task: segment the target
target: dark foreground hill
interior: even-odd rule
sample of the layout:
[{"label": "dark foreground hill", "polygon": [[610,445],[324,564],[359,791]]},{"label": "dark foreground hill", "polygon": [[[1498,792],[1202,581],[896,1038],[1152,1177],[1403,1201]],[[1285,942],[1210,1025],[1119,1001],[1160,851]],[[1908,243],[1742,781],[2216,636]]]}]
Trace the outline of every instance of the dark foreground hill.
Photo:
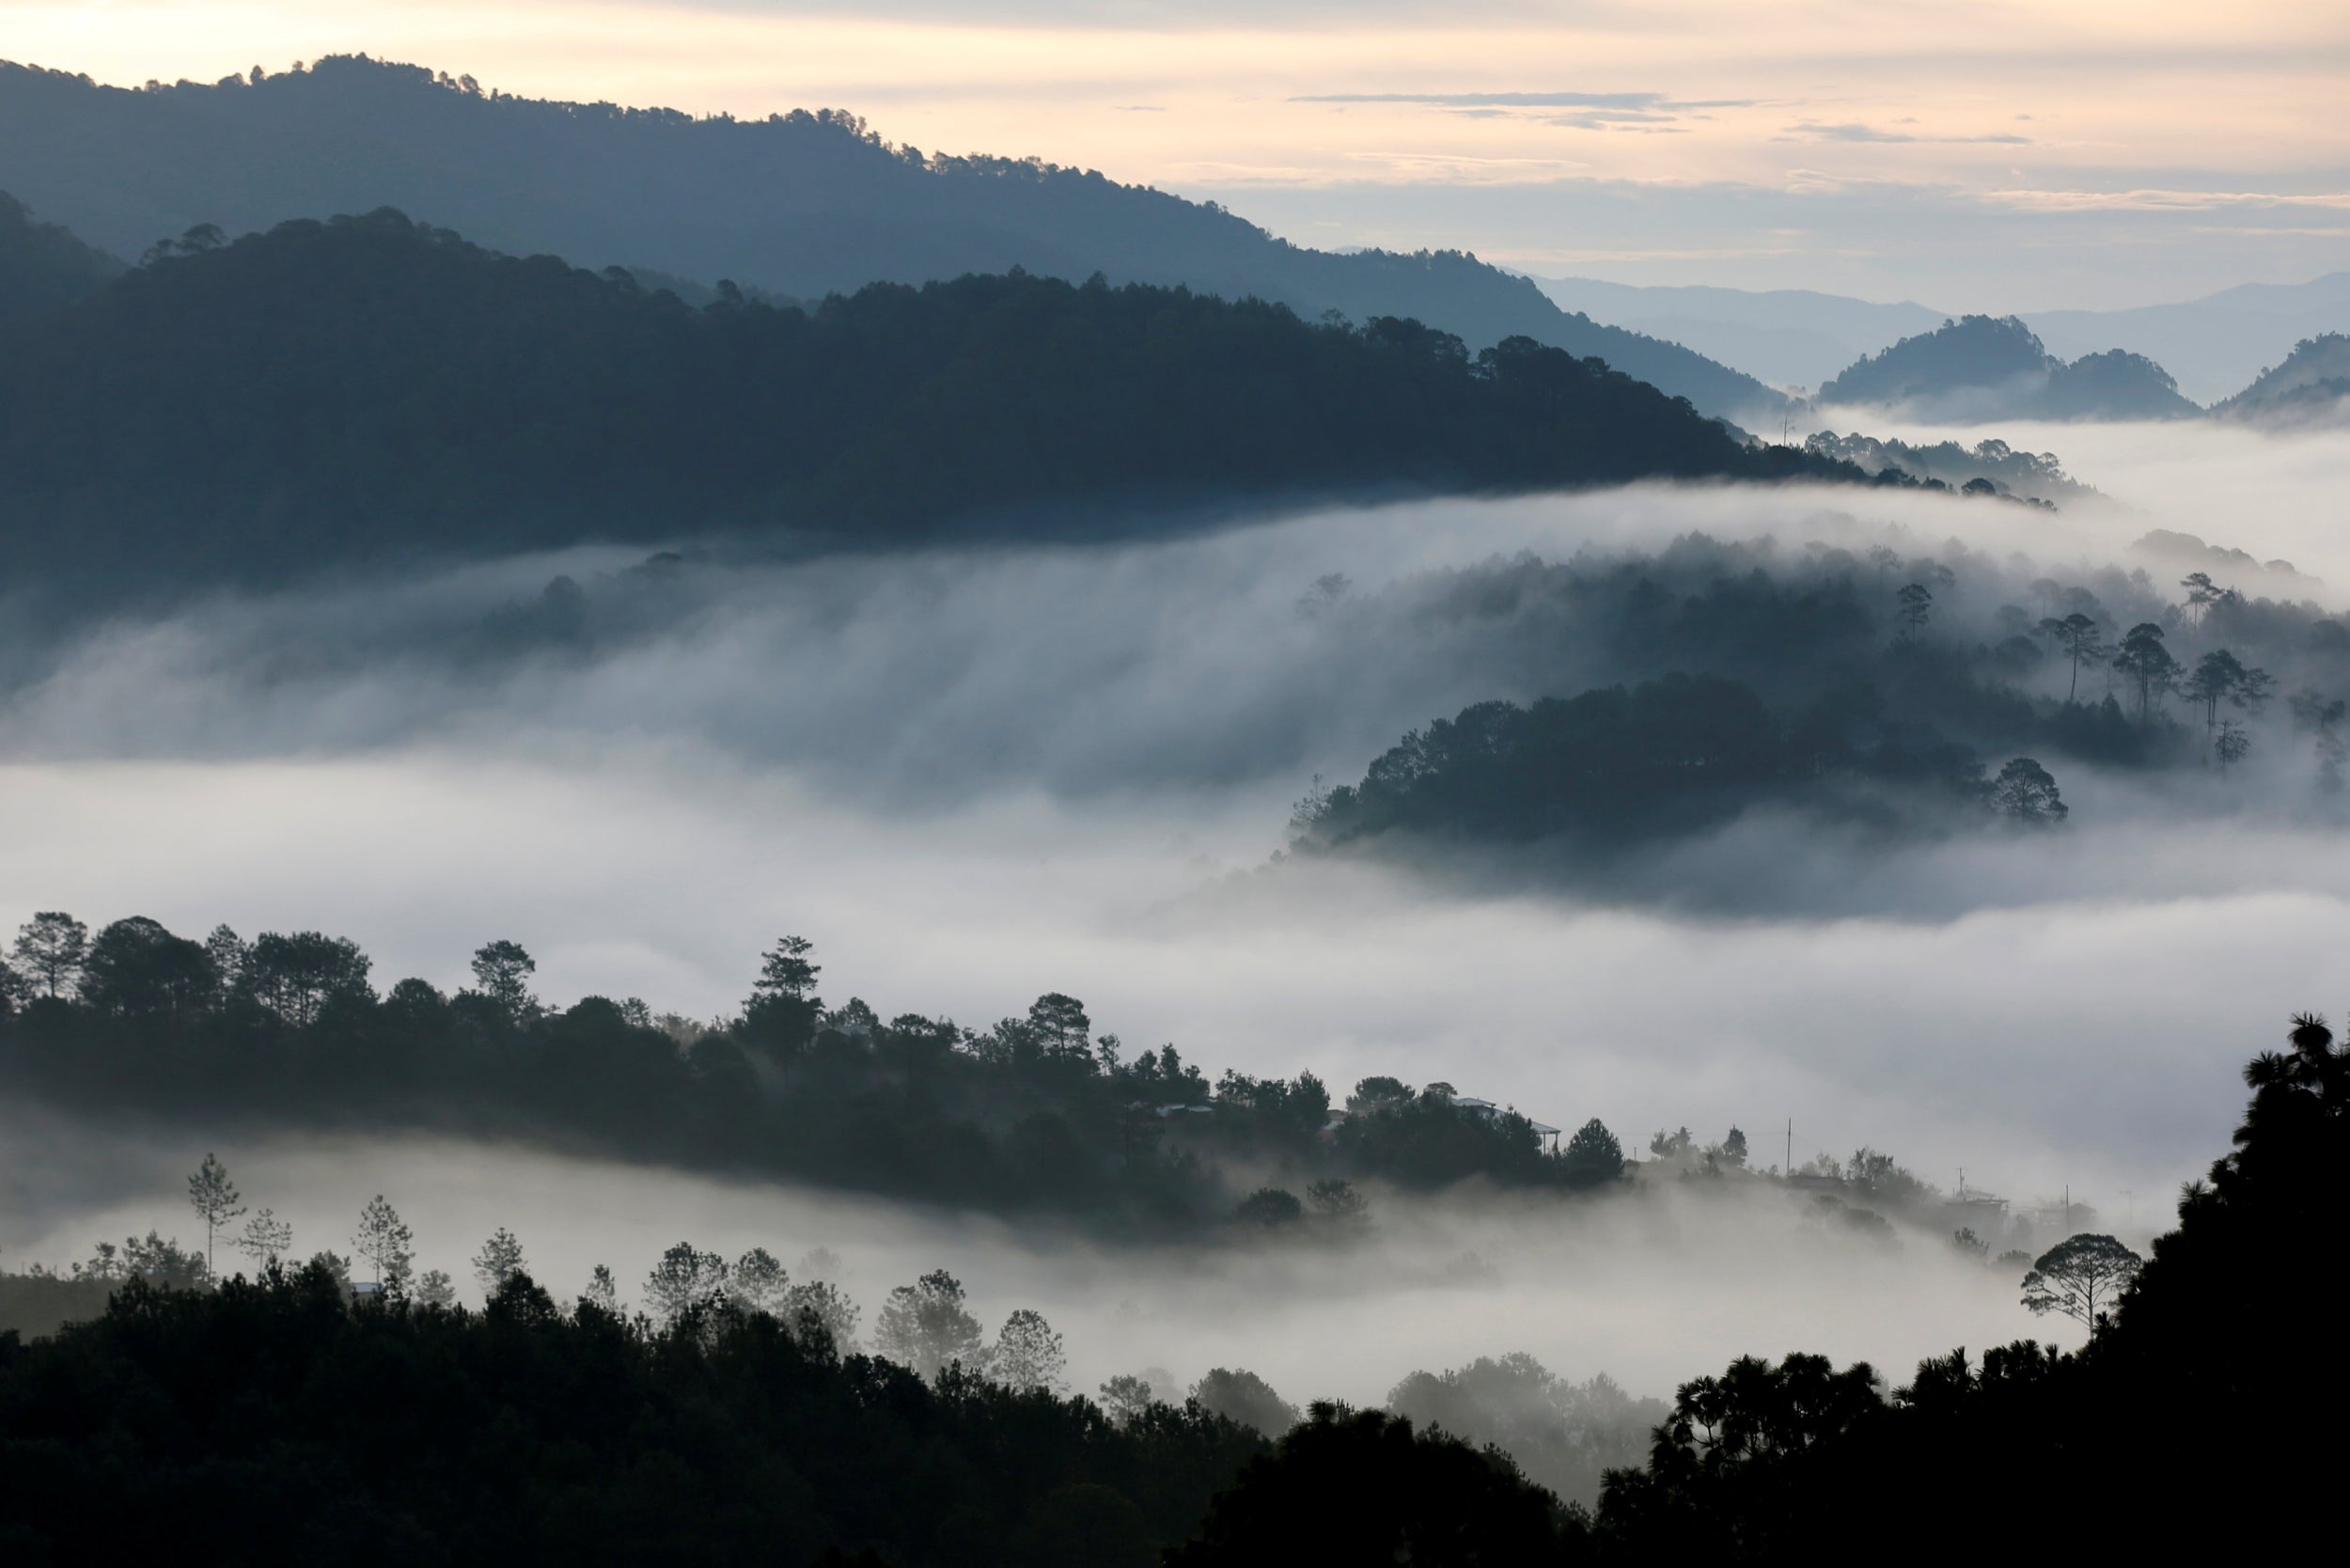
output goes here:
[{"label": "dark foreground hill", "polygon": [[1309,320],[1334,308],[1358,322],[1382,314],[1418,319],[1482,348],[1516,334],[1593,357],[1721,416],[1768,422],[1785,400],[1761,383],[1683,347],[1561,311],[1532,284],[1458,252],[1333,254],[1292,246],[1225,210],[1030,159],[941,156],[886,144],[848,113],[802,111],[758,120],[514,98],[415,67],[342,55],[278,75],[120,90],[74,75],[0,63],[0,185],[96,242],[134,257],[156,239],[207,222],[238,233],[299,217],[390,206],[431,215],[503,252],[558,254],[582,264],[639,266],[814,299],[880,281],[916,283],[1013,269],[1078,282],[1092,274],[1283,303]]},{"label": "dark foreground hill", "polygon": [[2175,381],[2161,367],[2140,355],[2115,349],[2065,363],[2051,355],[2022,320],[1966,315],[1930,333],[1904,338],[1875,355],[1859,360],[1819,389],[1822,402],[1915,407],[1929,412],[2064,419],[2190,418],[2201,412],[2178,392]]},{"label": "dark foreground hill", "polygon": [[[190,1563],[736,1563],[1053,1568],[1241,1568],[1296,1563],[1529,1564],[1776,1563],[1882,1556],[1888,1542],[1924,1561],[1923,1528],[1965,1552],[2022,1541],[2046,1560],[2263,1560],[2329,1528],[2345,1375],[2320,1320],[2337,1296],[2332,1247],[2349,1199],[2350,1063],[2319,1019],[2298,1018],[2286,1053],[2262,1053],[2245,1070],[2255,1095],[2231,1151],[2182,1194],[2178,1224],[2143,1262],[2111,1236],[2073,1235],[2039,1258],[2024,1285],[2091,1329],[2087,1348],[2068,1356],[2029,1341],[1931,1358],[1889,1395],[1875,1368],[1801,1354],[1741,1360],[1682,1386],[1644,1467],[1609,1470],[1597,1510],[1563,1509],[1501,1455],[1383,1415],[1321,1405],[1274,1447],[1193,1401],[1175,1408],[1131,1382],[1096,1402],[948,1367],[927,1381],[894,1361],[841,1353],[820,1316],[746,1311],[702,1289],[685,1247],[675,1310],[661,1326],[587,1298],[567,1309],[516,1273],[480,1313],[397,1298],[349,1303],[328,1262],[206,1292],[128,1283],[99,1320],[28,1344],[0,1334],[0,1539],[13,1563],[106,1564],[161,1555]],[[941,1272],[902,1296],[961,1311],[961,1284]]]},{"label": "dark foreground hill", "polygon": [[389,212],[281,227],[226,245],[204,234],[72,306],[0,327],[0,495],[12,516],[0,568],[141,578],[257,577],[398,553],[503,551],[731,531],[878,545],[964,534],[1112,536],[1167,525],[1167,512],[1239,501],[1540,488],[1665,477],[1849,476],[1855,471],[1810,454],[1757,449],[1656,389],[1521,337],[1471,356],[1457,339],[1403,321],[1308,324],[1282,307],[1152,288],[999,275],[922,287],[877,285],[807,311],[724,300],[705,309],[553,259],[503,258]]}]

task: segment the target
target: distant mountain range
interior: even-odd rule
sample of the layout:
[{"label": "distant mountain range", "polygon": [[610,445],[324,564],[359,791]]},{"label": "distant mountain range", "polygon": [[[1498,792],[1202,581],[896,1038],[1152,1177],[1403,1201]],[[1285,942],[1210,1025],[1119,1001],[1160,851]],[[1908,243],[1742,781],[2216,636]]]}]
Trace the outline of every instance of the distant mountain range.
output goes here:
[{"label": "distant mountain range", "polygon": [[2338,272],[2300,285],[2247,284],[2186,303],[2112,311],[2063,311],[2030,314],[2025,318],[2057,355],[2076,355],[2120,347],[2156,360],[2177,377],[2184,394],[2207,405],[2237,392],[2287,355],[2295,343],[2329,333],[2350,332],[2350,272]]},{"label": "distant mountain range", "polygon": [[235,235],[292,219],[396,206],[507,254],[552,253],[583,266],[619,265],[811,299],[881,281],[918,282],[1013,270],[1079,281],[1092,274],[1284,304],[1309,320],[1333,309],[1358,322],[1384,315],[1412,318],[1461,337],[1473,351],[1517,335],[1606,363],[1716,416],[1769,425],[1787,405],[1779,392],[1683,346],[1563,311],[1529,281],[1457,252],[1332,254],[1291,245],[1226,210],[1031,159],[940,156],[885,143],[852,114],[799,111],[757,121],[516,98],[415,67],[341,56],[279,75],[123,90],[77,75],[0,63],[0,186],[102,247],[134,258],[158,238],[210,222]]},{"label": "distant mountain range", "polygon": [[2019,319],[1967,316],[1898,343],[1852,366],[1818,389],[1821,403],[1892,408],[1929,420],[2011,416],[2060,419],[2130,419],[2194,417],[2202,411],[2180,395],[2171,377],[2153,361],[2120,350],[2088,355],[2068,364],[2049,353],[2040,338]]},{"label": "distant mountain range", "polygon": [[[1677,341],[1777,385],[1817,388],[1857,360],[1879,353],[1903,338],[1931,332],[1951,314],[1912,302],[1884,304],[1801,290],[1749,291],[1725,288],[1644,287],[1574,278],[1535,278],[1542,290],[1561,306],[1619,326]],[[2205,405],[2236,392],[2286,355],[2296,342],[2330,332],[2350,331],[2350,272],[2339,272],[2298,285],[2248,284],[2188,302],[2110,311],[2071,310],[2024,313],[2021,318],[2055,356],[2071,359],[2119,350],[2152,359],[2176,377],[2181,395]]]},{"label": "distant mountain range", "polygon": [[1934,330],[1947,314],[1912,302],[1881,304],[1807,290],[1751,291],[1726,288],[1684,286],[1635,286],[1587,279],[1537,277],[1533,281],[1562,308],[1587,313],[1593,320],[1671,339],[1778,385],[1813,388],[1833,378],[1849,365],[1908,336]]}]

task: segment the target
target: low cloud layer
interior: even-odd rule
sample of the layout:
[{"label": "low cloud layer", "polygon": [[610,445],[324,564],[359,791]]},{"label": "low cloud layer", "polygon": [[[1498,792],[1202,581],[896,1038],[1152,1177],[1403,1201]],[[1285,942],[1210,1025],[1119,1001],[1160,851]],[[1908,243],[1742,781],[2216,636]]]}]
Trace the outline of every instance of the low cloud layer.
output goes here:
[{"label": "low cloud layer", "polygon": [[[1313,771],[1350,777],[1404,728],[1479,698],[1571,688],[1579,658],[1571,635],[1527,648],[1442,608],[1486,559],[1661,544],[1682,534],[1881,541],[1889,523],[1918,550],[1963,530],[1972,550],[2095,564],[2151,525],[2190,526],[2350,585],[2350,553],[2326,527],[2344,446],[2217,432],[2068,430],[2045,441],[2133,510],[2049,514],[1923,497],[1671,489],[1312,516],[1165,546],[686,572],[690,593],[601,653],[444,657],[508,601],[532,605],[551,572],[621,573],[621,559],[528,561],[362,592],[206,604],[166,622],[113,626],[17,690],[0,729],[0,793],[27,832],[0,851],[7,919],[62,906],[96,921],[141,912],[183,931],[322,928],[357,937],[387,980],[411,972],[450,984],[477,942],[513,936],[536,953],[550,1000],[598,991],[707,1015],[743,996],[760,950],[787,930],[819,941],[828,996],[987,1023],[1058,988],[1136,1046],[1171,1039],[1211,1067],[1448,1080],[1559,1124],[1597,1115],[1637,1145],[1653,1126],[1795,1128],[1795,1158],[1874,1143],[1947,1186],[1957,1173],[2025,1200],[2073,1187],[2107,1209],[2147,1208],[2222,1149],[2241,1095],[2235,1070],[2298,1007],[2326,1007],[2350,915],[2346,840],[2289,776],[2237,786],[2067,775],[2076,823],[2053,843],[1970,838],[1892,850],[1754,817],[1642,865],[1646,885],[1572,896],[1519,867],[1268,866],[1290,805]],[[1330,572],[1350,577],[1351,619],[1297,605]]]},{"label": "low cloud layer", "polygon": [[[1471,1217],[1379,1195],[1368,1241],[1345,1249],[1290,1242],[1152,1253],[1100,1249],[1052,1231],[766,1185],[734,1184],[516,1151],[421,1139],[237,1142],[229,1133],[214,1141],[247,1200],[292,1224],[297,1253],[329,1247],[346,1254],[358,1208],[382,1191],[416,1231],[416,1267],[445,1269],[478,1301],[468,1262],[494,1227],[516,1231],[532,1272],[561,1299],[583,1290],[593,1264],[610,1265],[632,1308],[659,1252],[680,1239],[732,1256],[763,1246],[799,1278],[813,1248],[834,1253],[833,1278],[860,1307],[866,1344],[888,1290],[935,1267],[956,1273],[990,1335],[1013,1308],[1036,1307],[1068,1338],[1071,1386],[1088,1393],[1110,1376],[1155,1370],[1156,1393],[1174,1398],[1213,1366],[1249,1368],[1294,1403],[1329,1396],[1375,1404],[1402,1375],[1523,1349],[1576,1381],[1605,1371],[1633,1391],[1669,1397],[1673,1385],[1747,1352],[1807,1349],[1873,1361],[1898,1380],[1923,1356],[2050,1331],[2018,1307],[2011,1275],[1962,1258],[1939,1237],[1907,1230],[1887,1239],[1811,1217],[1779,1193],[1662,1192],[1609,1203],[1497,1203]],[[14,1203],[0,1237],[11,1260],[86,1258],[94,1241],[161,1230],[189,1236],[181,1180],[203,1151],[188,1139],[118,1147],[102,1132],[95,1140],[123,1163],[112,1193],[68,1214]],[[0,1123],[15,1154],[0,1156],[0,1185],[15,1188],[23,1151],[52,1139],[89,1147],[91,1130],[31,1124],[20,1116]]]}]

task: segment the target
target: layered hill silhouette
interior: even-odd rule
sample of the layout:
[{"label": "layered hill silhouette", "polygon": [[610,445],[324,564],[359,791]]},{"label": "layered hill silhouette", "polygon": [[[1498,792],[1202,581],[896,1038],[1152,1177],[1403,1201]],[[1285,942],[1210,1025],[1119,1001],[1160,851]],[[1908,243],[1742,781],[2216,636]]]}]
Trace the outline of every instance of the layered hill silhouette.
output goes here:
[{"label": "layered hill silhouette", "polygon": [[68,304],[93,291],[124,270],[120,260],[86,243],[63,227],[36,221],[24,205],[0,190],[0,321]]},{"label": "layered hill silhouette", "polygon": [[2181,395],[2170,374],[2148,358],[2118,349],[2084,356],[2068,364],[2048,353],[2041,340],[2020,319],[1972,315],[1948,321],[1931,333],[1905,337],[1879,353],[1859,360],[1819,389],[1824,403],[1909,407],[1933,415],[1991,415],[2064,419],[2193,417],[2201,411]]},{"label": "layered hill silhouette", "polygon": [[1031,159],[944,156],[886,143],[852,114],[799,111],[757,121],[517,98],[415,67],[344,55],[283,74],[122,90],[67,73],[0,63],[0,186],[102,245],[133,257],[157,239],[206,222],[238,233],[301,217],[389,207],[431,216],[502,252],[557,254],[583,265],[625,265],[813,299],[879,280],[916,283],[1021,268],[1038,275],[1153,283],[1284,304],[1308,319],[1334,309],[1359,322],[1383,314],[1417,319],[1481,348],[1518,335],[1608,364],[1719,416],[1768,420],[1786,405],[1778,391],[1684,347],[1561,311],[1533,284],[1458,252],[1332,254],[1291,245],[1226,210]]},{"label": "layered hill silhouette", "polygon": [[976,537],[1130,537],[1236,504],[1574,486],[1653,477],[1858,477],[1856,469],[1812,454],[1749,447],[1685,403],[1593,362],[1517,337],[1472,356],[1458,338],[1404,320],[1308,323],[1281,306],[1146,286],[1078,285],[1020,274],[921,286],[874,285],[807,310],[722,295],[701,310],[618,271],[591,274],[548,256],[517,260],[389,212],[288,225],[229,243],[201,229],[79,302],[0,324],[0,569],[118,582],[263,577],[396,554],[494,552],[728,533],[864,546]]},{"label": "layered hill silhouette", "polygon": [[2281,364],[2265,369],[2243,391],[2215,406],[2213,413],[2221,417],[2281,427],[2350,422],[2350,336],[2335,333],[2302,340]]}]

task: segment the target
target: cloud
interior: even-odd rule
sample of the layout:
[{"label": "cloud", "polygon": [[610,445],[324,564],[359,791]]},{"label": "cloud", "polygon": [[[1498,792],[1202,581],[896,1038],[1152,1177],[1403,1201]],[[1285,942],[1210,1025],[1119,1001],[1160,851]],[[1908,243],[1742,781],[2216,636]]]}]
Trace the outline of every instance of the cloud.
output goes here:
[{"label": "cloud", "polygon": [[1573,114],[1532,116],[1543,124],[1560,128],[1597,131],[1647,130],[1660,134],[1677,132],[1676,119],[1693,111],[1751,106],[1750,100],[1675,100],[1663,93],[1643,91],[1608,93],[1555,91],[1525,92],[1345,93],[1293,96],[1287,101],[1294,103],[1419,105],[1439,108],[1465,118],[1502,119],[1519,117],[1528,110],[1571,109]]},{"label": "cloud", "polygon": [[2029,145],[2030,137],[2013,133],[1995,133],[1969,135],[1932,135],[1882,130],[1858,122],[1825,123],[1806,120],[1787,127],[1775,140],[1796,140],[1878,144],[1923,144],[1945,145],[1982,144]]},{"label": "cloud", "polygon": [[2029,189],[2000,189],[1982,192],[1978,199],[1989,204],[2033,212],[2200,212],[2235,208],[2295,208],[2350,209],[2350,192],[2295,193],[2138,188],[2115,191]]},{"label": "cloud", "polygon": [[[2215,816],[2195,778],[2155,792],[2074,767],[2061,772],[2077,821],[2061,840],[1873,846],[1762,816],[1643,867],[1649,885],[1591,889],[1352,864],[1265,866],[1310,774],[1351,778],[1405,729],[1479,698],[1575,688],[1610,673],[1518,556],[1601,570],[1611,552],[1689,538],[1898,540],[1921,554],[1958,532],[1991,560],[2021,549],[2069,578],[2160,523],[2350,583],[2338,505],[2350,443],[2189,428],[2002,429],[2147,511],[2019,517],[1925,496],[1677,487],[1302,515],[1167,543],[686,568],[671,604],[585,650],[527,644],[492,661],[449,656],[492,610],[567,571],[601,604],[625,557],[525,560],[354,588],[214,601],[51,651],[53,671],[0,707],[0,794],[40,830],[0,842],[1,930],[39,906],[101,919],[144,912],[181,931],[324,928],[359,938],[384,974],[458,981],[473,945],[510,935],[534,952],[544,995],[630,994],[700,1015],[734,1005],[776,931],[805,931],[821,943],[829,995],[986,1023],[1055,988],[1084,997],[1104,1027],[1246,1071],[1447,1079],[1565,1125],[1595,1114],[1622,1133],[1796,1121],[1801,1140],[1841,1153],[1872,1142],[1947,1184],[1952,1166],[2010,1194],[2158,1192],[2225,1148],[2241,1056],[2291,1008],[2322,1004],[2350,920],[2350,839],[2252,798]],[[1299,615],[1305,586],[1334,571],[1355,582],[1334,614]],[[1629,1374],[1636,1362],[1559,1339],[1556,1365]],[[1517,1317],[1450,1358],[1516,1347]],[[468,1209],[444,1223],[470,1247],[495,1218]],[[644,1218],[644,1236],[687,1234],[673,1208]]]},{"label": "cloud", "polygon": [[1305,103],[1402,103],[1449,107],[1568,108],[1651,110],[1671,107],[1711,107],[1727,105],[1709,103],[1673,104],[1666,94],[1651,92],[1588,93],[1582,92],[1426,92],[1418,93],[1345,93],[1292,96],[1288,102]]}]

